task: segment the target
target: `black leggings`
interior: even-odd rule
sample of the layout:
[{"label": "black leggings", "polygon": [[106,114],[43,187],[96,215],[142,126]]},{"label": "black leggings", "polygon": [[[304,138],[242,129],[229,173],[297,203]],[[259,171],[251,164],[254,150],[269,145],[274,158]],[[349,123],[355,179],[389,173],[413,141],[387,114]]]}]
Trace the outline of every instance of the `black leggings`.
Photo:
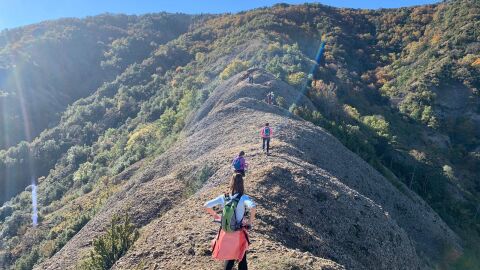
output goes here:
[{"label": "black leggings", "polygon": [[235,170],[235,173],[241,174],[244,178],[245,176],[245,170],[244,169],[242,170]]},{"label": "black leggings", "polygon": [[[246,253],[245,254],[243,258],[239,263],[238,266],[238,270],[248,270],[247,264]],[[233,268],[235,261],[236,260],[227,260],[229,261],[225,261],[225,265],[224,269],[226,270],[230,270],[233,269]]]},{"label": "black leggings", "polygon": [[266,151],[269,152],[270,144],[270,138],[263,138],[262,149],[265,150],[265,145],[266,147]]}]

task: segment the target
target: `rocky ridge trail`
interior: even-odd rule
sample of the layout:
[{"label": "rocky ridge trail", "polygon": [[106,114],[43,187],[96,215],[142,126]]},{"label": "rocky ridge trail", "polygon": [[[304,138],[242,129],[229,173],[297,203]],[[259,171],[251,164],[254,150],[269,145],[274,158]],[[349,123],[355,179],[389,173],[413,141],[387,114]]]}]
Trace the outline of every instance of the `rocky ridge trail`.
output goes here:
[{"label": "rocky ridge trail", "polygon": [[[295,103],[299,105],[312,106],[309,100],[296,90],[261,70],[253,70],[255,84],[248,84],[244,79],[247,73],[243,72],[220,84],[186,126],[181,139],[169,150],[152,161],[134,165],[119,179],[124,182],[119,191],[110,198],[103,209],[60,251],[35,269],[75,269],[77,263],[89,250],[91,241],[102,232],[114,213],[130,213],[142,235],[128,252],[112,269],[134,269],[140,266],[144,269],[214,269],[221,266],[210,258],[209,246],[219,227],[203,210],[204,201],[225,192],[230,175],[230,160],[242,149],[251,167],[246,177],[246,189],[258,205],[258,221],[251,233],[252,246],[248,256],[250,269],[432,269],[432,262],[443,256],[444,248],[460,250],[458,238],[426,203],[405,187],[400,191],[376,171],[324,130],[290,114],[282,108],[265,104],[262,100],[269,91],[285,98],[287,104]],[[260,149],[259,130],[265,122],[270,122],[276,135],[272,142],[272,156],[266,157]],[[212,174],[205,183],[199,183],[198,173],[207,167]],[[192,185],[201,187],[194,195],[188,192]]]}]

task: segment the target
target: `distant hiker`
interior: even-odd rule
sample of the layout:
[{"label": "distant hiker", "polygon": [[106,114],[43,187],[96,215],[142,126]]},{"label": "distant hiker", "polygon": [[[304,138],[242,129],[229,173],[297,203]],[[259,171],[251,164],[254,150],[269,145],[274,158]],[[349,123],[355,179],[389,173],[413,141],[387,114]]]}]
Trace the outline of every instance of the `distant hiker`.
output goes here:
[{"label": "distant hiker", "polygon": [[266,96],[266,103],[270,105],[272,105],[274,101],[274,94],[273,92],[269,92]]},{"label": "distant hiker", "polygon": [[[219,260],[225,260],[224,270],[229,270],[233,268],[235,261],[239,261],[238,270],[248,270],[247,264],[246,253],[250,245],[247,229],[251,229],[255,220],[256,206],[249,196],[245,194],[243,178],[241,174],[234,174],[230,182],[228,194],[221,195],[216,198],[205,203],[204,207],[208,213],[212,215],[215,221],[221,223],[220,231],[212,242],[212,258]],[[220,217],[212,208],[221,205],[223,209],[222,214]],[[246,208],[250,210],[249,220],[244,219]]]},{"label": "distant hiker", "polygon": [[239,173],[240,174],[244,177],[245,175],[245,171],[248,167],[248,164],[246,163],[245,156],[244,158],[245,153],[244,151],[240,151],[240,153],[233,159],[232,164],[232,168],[235,173]]},{"label": "distant hiker", "polygon": [[254,83],[254,79],[252,74],[250,72],[248,75],[248,83],[253,84]]},{"label": "distant hiker", "polygon": [[270,144],[270,140],[273,135],[273,131],[271,127],[270,128],[269,123],[266,123],[264,127],[261,130],[262,144],[262,148],[264,152],[265,150],[268,156],[269,154]]}]

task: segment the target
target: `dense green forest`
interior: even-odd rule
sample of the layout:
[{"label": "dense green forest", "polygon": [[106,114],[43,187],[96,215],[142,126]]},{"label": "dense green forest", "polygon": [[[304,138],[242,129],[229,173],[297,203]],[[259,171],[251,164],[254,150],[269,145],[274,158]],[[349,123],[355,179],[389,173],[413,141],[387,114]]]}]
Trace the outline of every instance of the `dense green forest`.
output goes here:
[{"label": "dense green forest", "polygon": [[[480,225],[480,19],[480,3],[475,0],[456,0],[433,5],[399,9],[375,10],[338,9],[316,4],[293,6],[283,4],[231,15],[193,16],[174,14],[153,14],[141,16],[105,15],[83,19],[60,20],[4,31],[0,35],[0,145],[0,202],[5,202],[0,209],[0,268],[31,269],[33,265],[50,257],[81,229],[116,189],[118,184],[116,176],[138,161],[147,160],[163,152],[178,139],[190,113],[200,106],[219,82],[249,67],[262,68],[307,94],[317,110],[284,103],[280,96],[276,102],[293,113],[326,129],[401,189],[400,181],[421,196],[465,241],[465,252],[450,268],[475,269],[475,254],[479,253]],[[32,178],[38,182],[39,214],[40,226],[31,229],[31,189],[29,185]],[[311,84],[305,84],[322,36],[326,43],[325,57]]]},{"label": "dense green forest", "polygon": [[[0,107],[4,116],[0,120],[0,148],[7,148],[24,140],[30,140],[37,136],[40,132],[57,124],[61,114],[69,104],[80,98],[86,97],[93,93],[104,83],[112,80],[131,64],[141,61],[148,56],[154,47],[176,38],[180,34],[186,32],[192,18],[186,15],[158,14],[139,17],[135,16],[115,16],[105,15],[83,19],[67,19],[46,22],[17,29],[5,30],[0,33],[0,95],[2,99]],[[24,123],[28,122],[29,130],[25,130]]]},{"label": "dense green forest", "polygon": [[[66,139],[59,144],[47,146],[41,138],[37,143],[32,140],[43,131],[49,129],[48,133],[55,128],[68,105],[79,99],[93,94],[100,86],[113,80],[130,65],[141,61],[148,56],[153,48],[173,39],[186,32],[192,18],[186,15],[158,14],[139,17],[119,15],[115,16],[105,15],[84,19],[67,19],[3,31],[0,35],[0,108],[3,117],[0,118],[0,148],[8,151],[1,154],[0,177],[8,181],[0,181],[0,203],[24,189],[30,182],[29,172],[20,170],[37,160],[36,176],[46,175],[56,162],[60,155],[65,149],[60,152],[50,148],[68,148],[76,143]],[[29,147],[36,149],[44,148],[42,151],[32,150],[39,155],[33,155],[31,160],[25,158],[27,145],[20,141],[26,141],[31,143]],[[52,156],[44,156],[48,151]]]}]

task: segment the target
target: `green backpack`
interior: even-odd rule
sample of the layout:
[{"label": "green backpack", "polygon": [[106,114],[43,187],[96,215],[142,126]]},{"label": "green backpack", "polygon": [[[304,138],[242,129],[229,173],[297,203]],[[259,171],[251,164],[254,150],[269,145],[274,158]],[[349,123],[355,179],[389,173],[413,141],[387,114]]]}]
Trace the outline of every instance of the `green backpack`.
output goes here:
[{"label": "green backpack", "polygon": [[226,232],[233,232],[239,229],[241,225],[241,221],[239,222],[237,221],[235,211],[241,197],[241,194],[238,194],[235,198],[231,198],[230,196],[226,194],[225,199],[226,203],[224,204],[221,221],[221,229],[222,229]]}]

